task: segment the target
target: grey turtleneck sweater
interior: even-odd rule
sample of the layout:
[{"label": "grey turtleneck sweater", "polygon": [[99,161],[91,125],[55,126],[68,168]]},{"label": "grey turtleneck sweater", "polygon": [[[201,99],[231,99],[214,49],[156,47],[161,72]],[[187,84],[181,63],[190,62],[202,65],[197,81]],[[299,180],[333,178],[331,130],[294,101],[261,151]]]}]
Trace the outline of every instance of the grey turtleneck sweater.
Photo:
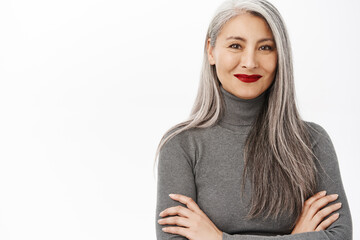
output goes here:
[{"label": "grey turtleneck sweater", "polygon": [[252,191],[249,186],[245,186],[245,193],[241,199],[241,188],[243,168],[243,147],[250,128],[265,100],[265,93],[253,99],[246,100],[238,98],[221,87],[221,92],[225,101],[225,113],[219,123],[211,127],[203,129],[198,128],[185,131],[177,135],[165,144],[159,154],[156,215],[155,219],[157,239],[187,239],[182,236],[163,232],[161,228],[168,225],[158,225],[159,213],[169,207],[180,205],[186,207],[183,203],[172,200],[168,195],[172,193],[181,194],[192,198],[212,221],[223,233],[223,240],[258,240],[265,239],[304,240],[347,240],[352,239],[352,222],[349,207],[342,183],[336,154],[330,138],[326,131],[319,125],[311,122],[305,122],[309,129],[312,141],[312,148],[320,163],[317,191],[326,190],[328,194],[336,193],[340,197],[333,203],[342,202],[342,208],[337,211],[340,216],[326,231],[312,232],[290,235],[291,225],[295,220],[294,216],[283,217],[275,221],[262,219],[244,220],[250,208],[248,205]]}]

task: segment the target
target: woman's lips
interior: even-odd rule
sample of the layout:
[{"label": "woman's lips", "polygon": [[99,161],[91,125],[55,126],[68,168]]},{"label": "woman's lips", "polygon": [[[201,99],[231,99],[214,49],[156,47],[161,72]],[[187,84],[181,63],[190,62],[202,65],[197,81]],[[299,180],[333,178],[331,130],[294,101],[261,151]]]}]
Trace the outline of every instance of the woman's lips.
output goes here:
[{"label": "woman's lips", "polygon": [[258,80],[263,76],[259,75],[254,75],[238,74],[234,74],[235,78],[236,77],[240,80],[244,82],[249,83],[254,82]]}]

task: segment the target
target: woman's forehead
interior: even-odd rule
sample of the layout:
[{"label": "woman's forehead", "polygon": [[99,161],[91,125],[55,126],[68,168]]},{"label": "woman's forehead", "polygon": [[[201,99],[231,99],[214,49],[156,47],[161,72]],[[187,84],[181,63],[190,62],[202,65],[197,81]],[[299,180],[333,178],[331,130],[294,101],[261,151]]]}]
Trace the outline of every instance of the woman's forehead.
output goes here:
[{"label": "woman's forehead", "polygon": [[225,23],[219,35],[224,39],[230,39],[236,37],[242,38],[243,41],[249,38],[266,39],[264,38],[272,39],[273,35],[267,23],[263,18],[253,15],[249,13],[238,15],[234,17]]}]

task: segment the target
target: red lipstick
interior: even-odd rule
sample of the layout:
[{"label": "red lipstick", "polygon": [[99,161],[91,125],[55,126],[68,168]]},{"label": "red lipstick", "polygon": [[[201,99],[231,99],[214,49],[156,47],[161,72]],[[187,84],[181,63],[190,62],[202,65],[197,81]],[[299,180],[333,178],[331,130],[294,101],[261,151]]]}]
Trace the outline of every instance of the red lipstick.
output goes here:
[{"label": "red lipstick", "polygon": [[258,80],[263,76],[259,75],[254,75],[238,74],[234,74],[234,76],[238,78],[240,80],[246,83],[249,83],[254,82]]}]

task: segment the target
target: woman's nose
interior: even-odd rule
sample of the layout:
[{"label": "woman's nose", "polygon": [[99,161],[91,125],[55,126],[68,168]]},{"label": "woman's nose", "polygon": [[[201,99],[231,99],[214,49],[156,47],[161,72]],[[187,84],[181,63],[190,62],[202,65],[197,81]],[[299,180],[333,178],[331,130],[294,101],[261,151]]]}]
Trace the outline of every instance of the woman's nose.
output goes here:
[{"label": "woman's nose", "polygon": [[255,53],[254,51],[251,51],[247,50],[249,51],[244,51],[241,55],[240,64],[242,68],[245,68],[252,69],[257,67],[257,65]]}]

